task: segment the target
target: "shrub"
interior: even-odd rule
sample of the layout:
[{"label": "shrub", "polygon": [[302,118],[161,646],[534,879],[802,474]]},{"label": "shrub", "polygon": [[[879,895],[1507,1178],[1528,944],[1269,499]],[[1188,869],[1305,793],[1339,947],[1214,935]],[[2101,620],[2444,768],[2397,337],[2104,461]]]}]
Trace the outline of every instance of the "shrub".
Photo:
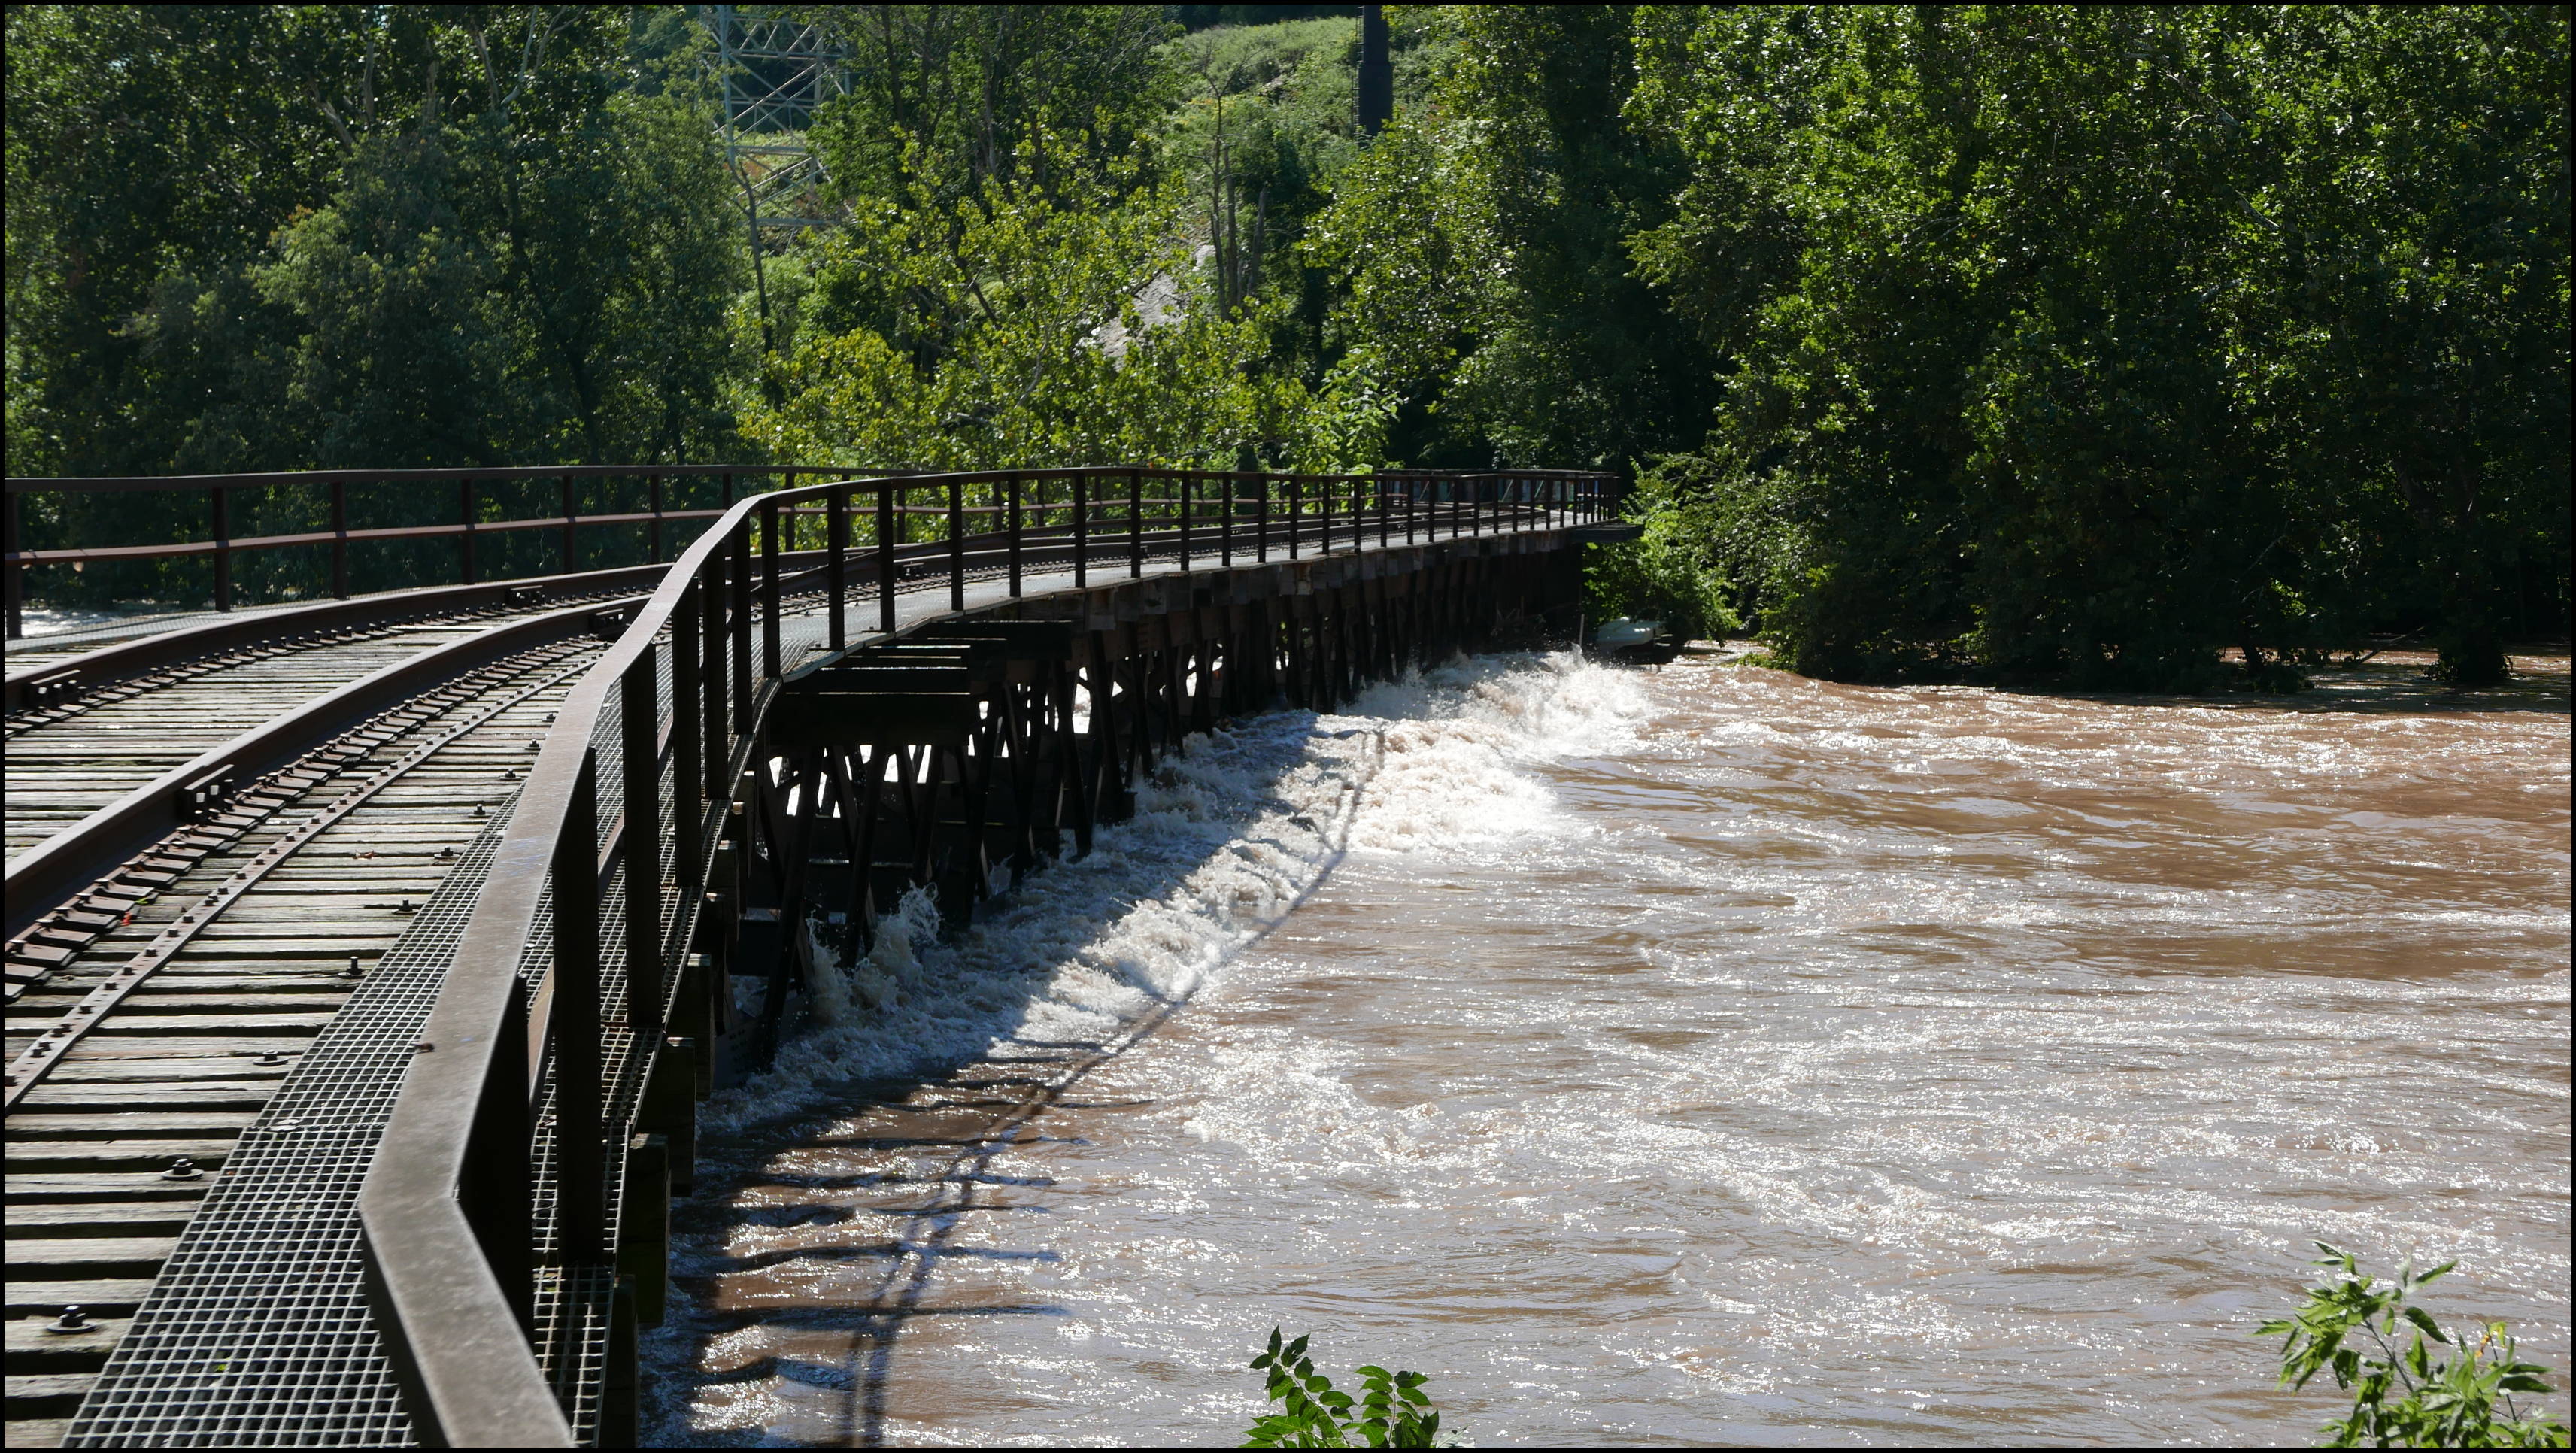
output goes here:
[{"label": "shrub", "polygon": [[[2350,1414],[2321,1428],[2328,1447],[2525,1448],[2569,1447],[2569,1427],[2536,1409],[2527,1415],[2515,1404],[2513,1393],[2547,1393],[2547,1368],[2518,1360],[2514,1342],[2501,1322],[2490,1322],[2475,1334],[2444,1330],[2409,1296],[2452,1269],[2450,1261],[2419,1275],[2404,1263],[2394,1283],[2382,1286],[2358,1270],[2354,1256],[2319,1241],[2325,1257],[2313,1264],[2342,1271],[2341,1280],[2309,1289],[2307,1300],[2293,1317],[2264,1323],[2256,1335],[2284,1337],[2281,1385],[2301,1389],[2319,1370],[2331,1370],[2338,1387],[2355,1393]],[[2355,1333],[2365,1336],[2377,1353],[2344,1344]],[[2393,1338],[2410,1338],[2402,1353]]]},{"label": "shrub", "polygon": [[1741,629],[1743,623],[1728,606],[1726,581],[1713,561],[1710,540],[1714,529],[1707,501],[1684,496],[1660,470],[1643,473],[1623,513],[1642,528],[1641,538],[1625,544],[1587,547],[1586,612],[1596,621],[1620,617],[1664,620],[1668,629],[1685,639],[1722,636]]}]

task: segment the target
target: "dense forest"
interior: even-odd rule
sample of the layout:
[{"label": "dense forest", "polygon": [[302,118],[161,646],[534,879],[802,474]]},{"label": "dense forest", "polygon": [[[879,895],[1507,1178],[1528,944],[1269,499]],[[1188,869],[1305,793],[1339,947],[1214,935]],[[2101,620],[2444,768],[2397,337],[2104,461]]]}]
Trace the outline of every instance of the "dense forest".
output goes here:
[{"label": "dense forest", "polygon": [[[1966,677],[2185,690],[2292,684],[2301,665],[2396,634],[2428,637],[2459,684],[2496,679],[2509,638],[2565,635],[2569,584],[2568,10],[2541,6],[1390,6],[1396,116],[1373,136],[1357,120],[1358,6],[739,6],[817,26],[837,59],[834,93],[791,138],[818,163],[797,227],[756,227],[722,137],[705,6],[11,5],[7,12],[7,456],[12,475],[754,460],[923,468],[1142,462],[1249,468],[1604,466],[1632,475],[1647,540],[1602,564],[1605,604],[1761,634],[1794,669],[1846,678]],[[117,529],[186,534],[171,502],[123,496]],[[65,600],[139,588],[104,572],[34,581]],[[112,523],[56,504],[33,510],[28,537]],[[143,589],[188,590],[177,566]]]}]

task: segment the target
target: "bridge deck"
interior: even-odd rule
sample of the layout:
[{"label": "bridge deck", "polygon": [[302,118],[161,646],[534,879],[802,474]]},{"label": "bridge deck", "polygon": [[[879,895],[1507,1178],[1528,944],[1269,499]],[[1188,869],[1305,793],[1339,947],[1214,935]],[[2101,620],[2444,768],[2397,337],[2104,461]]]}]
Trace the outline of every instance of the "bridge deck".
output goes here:
[{"label": "bridge deck", "polygon": [[[176,833],[163,845],[184,868],[154,896],[123,904],[92,894],[113,925],[10,1002],[6,1029],[13,1063],[49,1032],[79,1034],[14,1104],[7,1125],[10,1446],[54,1444],[85,1397],[75,1442],[104,1446],[259,1417],[277,1441],[347,1443],[399,1440],[407,1429],[360,1287],[355,1195],[407,1057],[387,1050],[406,1041],[449,965],[458,918],[552,706],[604,647],[585,639],[511,657],[389,721],[307,755],[211,849],[203,826]],[[389,631],[361,642],[283,649],[38,723],[9,745],[11,846],[90,801],[299,698],[475,628],[450,620]],[[331,1347],[330,1395],[282,1409],[272,1374],[207,1377],[209,1358],[243,1372],[307,1364],[321,1343]],[[790,667],[828,655],[818,598],[781,621],[782,657]],[[898,634],[954,612],[945,578],[909,583],[898,596]],[[137,988],[105,1003],[120,972],[177,923],[191,935]],[[1168,551],[1137,572],[1094,564],[1091,589],[1172,577],[1185,567]],[[998,569],[966,582],[965,610],[988,610],[1012,599]],[[877,641],[873,587],[852,591],[851,646]],[[1025,598],[1070,592],[1071,571],[1029,575]],[[76,1303],[97,1330],[55,1333],[46,1326]],[[1383,552],[1373,532],[1361,547],[1306,559],[1345,561]],[[266,860],[266,877],[226,899],[227,882]],[[183,1156],[201,1176],[167,1179]],[[21,818],[22,760],[33,790]]]}]

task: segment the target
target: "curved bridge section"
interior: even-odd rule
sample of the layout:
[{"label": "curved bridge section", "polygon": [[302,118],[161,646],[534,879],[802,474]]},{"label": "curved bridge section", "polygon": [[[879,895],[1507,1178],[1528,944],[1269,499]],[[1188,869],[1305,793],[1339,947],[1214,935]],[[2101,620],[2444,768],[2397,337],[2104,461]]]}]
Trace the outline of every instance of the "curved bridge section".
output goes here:
[{"label": "curved bridge section", "polygon": [[[401,775],[468,758],[500,781],[444,839],[398,929],[352,964],[256,1093],[238,1093],[182,1180],[157,1145],[122,1171],[165,1254],[63,1432],[67,1446],[238,1443],[624,1446],[634,1440],[634,1329],[660,1317],[669,1196],[688,1187],[695,1103],[720,1077],[755,1073],[810,977],[867,939],[875,913],[923,889],[953,924],[1130,808],[1132,782],[1189,732],[1281,700],[1323,708],[1404,665],[1502,639],[1572,634],[1580,544],[1608,518],[1610,479],[1571,472],[1305,477],[1118,469],[846,480],[745,499],[728,509],[614,628],[533,639],[358,727],[351,738],[293,760],[236,801],[290,803],[292,821],[252,823],[173,933],[197,934],[398,794]],[[148,965],[65,1007],[66,1068],[148,994]],[[21,1100],[108,1095],[41,1054],[11,1075],[13,1147]],[[83,1335],[28,1327],[27,1341],[49,1353]]]}]

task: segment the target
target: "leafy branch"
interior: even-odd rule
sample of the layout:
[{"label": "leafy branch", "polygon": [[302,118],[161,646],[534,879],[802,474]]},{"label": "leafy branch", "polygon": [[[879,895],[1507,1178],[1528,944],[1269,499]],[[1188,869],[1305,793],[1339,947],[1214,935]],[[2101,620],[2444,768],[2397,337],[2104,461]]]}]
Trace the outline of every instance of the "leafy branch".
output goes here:
[{"label": "leafy branch", "polygon": [[1420,1389],[1426,1378],[1422,1374],[1366,1365],[1354,1369],[1364,1392],[1358,1400],[1336,1389],[1305,1353],[1310,1338],[1304,1335],[1283,1346],[1280,1330],[1274,1327],[1267,1351],[1250,1362],[1252,1369],[1267,1371],[1268,1397],[1284,1410],[1258,1417],[1242,1446],[1249,1448],[1431,1448],[1439,1431],[1440,1415]]},{"label": "leafy branch", "polygon": [[[2393,1283],[2384,1284],[2359,1271],[2353,1254],[2318,1241],[2324,1257],[2312,1264],[2341,1271],[2341,1279],[2314,1288],[2293,1317],[2263,1323],[2256,1336],[2284,1336],[2280,1384],[2300,1390],[2320,1371],[2331,1371],[2337,1386],[2354,1392],[2352,1411],[2321,1429],[2328,1447],[2568,1448],[2568,1425],[2537,1410],[2525,1415],[2512,1394],[2549,1392],[2546,1366],[2520,1361],[2502,1322],[2489,1322],[2475,1335],[2442,1329],[2426,1310],[2410,1304],[2410,1296],[2454,1268],[2452,1261],[2418,1274],[2405,1262]],[[2346,1345],[2366,1337],[2368,1346]]]}]

